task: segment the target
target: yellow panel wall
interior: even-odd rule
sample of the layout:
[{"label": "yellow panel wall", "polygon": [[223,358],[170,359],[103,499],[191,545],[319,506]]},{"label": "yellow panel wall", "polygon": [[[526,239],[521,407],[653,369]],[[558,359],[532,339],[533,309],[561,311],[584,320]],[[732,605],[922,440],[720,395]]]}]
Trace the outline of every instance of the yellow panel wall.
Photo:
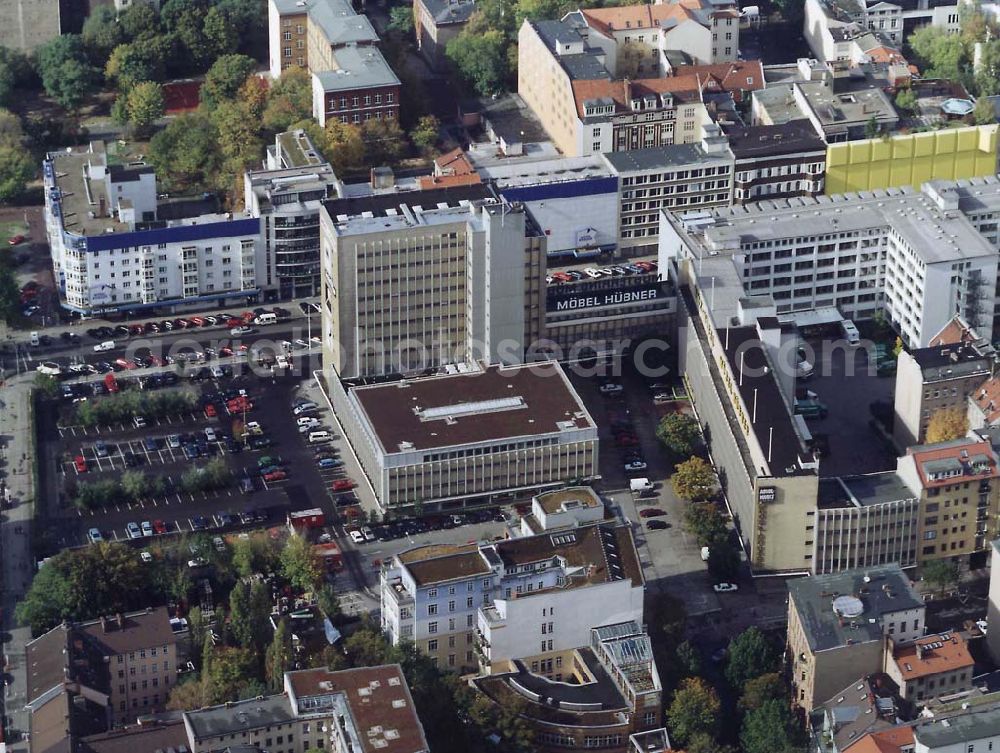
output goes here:
[{"label": "yellow panel wall", "polygon": [[952,180],[997,174],[998,125],[994,124],[903,135],[829,145],[827,154],[826,195],[911,185],[915,186],[932,179]]}]

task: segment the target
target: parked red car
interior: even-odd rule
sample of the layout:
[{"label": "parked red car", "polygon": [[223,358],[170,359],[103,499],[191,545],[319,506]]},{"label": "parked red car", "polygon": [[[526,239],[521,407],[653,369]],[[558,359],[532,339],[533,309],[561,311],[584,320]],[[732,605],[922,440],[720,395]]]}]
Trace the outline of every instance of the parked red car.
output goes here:
[{"label": "parked red car", "polygon": [[275,481],[282,480],[287,478],[287,474],[284,470],[275,470],[268,473],[262,477],[267,481]]},{"label": "parked red car", "polygon": [[639,513],[640,517],[644,518],[657,517],[662,516],[667,514],[665,511],[659,508],[648,508],[640,511]]},{"label": "parked red car", "polygon": [[241,413],[250,411],[253,407],[253,403],[246,398],[241,396],[230,400],[227,403],[227,408],[230,413]]},{"label": "parked red car", "polygon": [[331,487],[334,491],[347,491],[355,487],[356,483],[349,478],[340,479],[334,480]]},{"label": "parked red car", "polygon": [[9,245],[14,246],[24,242],[26,239],[25,235],[19,234],[9,238]]},{"label": "parked red car", "polygon": [[226,320],[226,327],[232,328],[239,327],[244,325],[244,320],[240,318],[232,317]]},{"label": "parked red car", "polygon": [[78,456],[74,457],[74,462],[75,468],[78,473],[82,473],[87,472],[88,468],[86,460],[83,456]]},{"label": "parked red car", "polygon": [[155,534],[161,535],[167,533],[167,527],[163,520],[154,520],[152,523],[153,531],[154,529]]},{"label": "parked red car", "polygon": [[207,418],[212,418],[217,416],[217,412],[216,408],[214,404],[208,403],[204,409],[204,413]]}]

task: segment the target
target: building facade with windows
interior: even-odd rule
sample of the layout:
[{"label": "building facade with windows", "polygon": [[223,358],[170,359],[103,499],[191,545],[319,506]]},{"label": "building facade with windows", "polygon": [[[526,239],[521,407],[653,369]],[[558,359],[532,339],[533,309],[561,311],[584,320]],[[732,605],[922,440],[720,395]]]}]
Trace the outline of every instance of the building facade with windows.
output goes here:
[{"label": "building facade with windows", "polygon": [[974,661],[969,651],[967,640],[962,634],[955,632],[924,636],[905,646],[892,646],[891,651],[886,652],[885,671],[895,682],[899,689],[899,695],[917,706],[937,697],[963,693],[973,688]]},{"label": "building facade with windows", "polygon": [[948,560],[967,570],[977,552],[984,561],[990,542],[997,536],[1000,517],[1000,468],[997,455],[990,441],[976,436],[969,436],[943,443],[913,446],[898,460],[897,471],[900,477],[920,498],[918,565],[939,559]]},{"label": "building facade with windows", "polygon": [[906,646],[923,636],[925,628],[925,608],[922,600],[898,565],[891,564],[880,567],[859,569],[789,581],[787,645],[791,661],[791,680],[794,703],[808,713],[861,676],[882,671],[887,646]]},{"label": "building facade with windows", "polygon": [[660,219],[672,229],[660,231],[660,252],[684,245],[694,260],[715,256],[729,261],[748,295],[773,297],[779,314],[835,305],[846,318],[866,319],[883,309],[910,348],[923,348],[959,312],[985,339],[991,336],[998,303],[996,284],[997,251],[995,236],[981,233],[978,228],[994,228],[1000,212],[1000,183],[994,178],[952,182],[931,181],[918,190],[910,188],[816,198],[800,197],[779,202],[763,201],[742,209],[715,209],[702,218],[676,218],[664,212]]},{"label": "building facade with windows", "polygon": [[397,119],[399,114],[399,82],[378,47],[379,36],[365,14],[358,14],[349,0],[268,0],[269,65],[271,77],[276,79],[290,66],[300,67],[312,74],[313,114],[322,126],[332,116],[346,123],[359,124],[371,119]]},{"label": "building facade with windows", "polygon": [[540,673],[555,676],[573,650],[590,644],[590,628],[622,621],[642,621],[644,583],[630,529],[612,522],[596,522],[503,541],[455,546],[429,545],[402,552],[384,566],[381,575],[382,627],[393,643],[411,639],[420,650],[435,658],[441,667],[504,673],[518,661]]},{"label": "building facade with windows", "polygon": [[62,306],[85,315],[168,306],[178,310],[215,303],[239,304],[255,297],[270,284],[258,217],[204,213],[204,202],[194,202],[190,210],[182,203],[159,204],[153,169],[144,165],[121,167],[109,165],[103,142],[92,142],[87,148],[51,153],[43,163],[46,229]]},{"label": "building facade with windows", "polygon": [[274,147],[269,147],[264,169],[244,173],[244,202],[248,212],[259,219],[266,262],[279,299],[317,295],[320,288],[320,203],[337,195],[338,180],[332,169],[302,130],[277,134]]},{"label": "building facade with windows", "polygon": [[434,376],[401,379],[374,384],[345,384],[335,377],[331,382],[332,401],[382,510],[412,509],[418,503],[424,511],[459,506],[476,500],[557,486],[569,479],[590,479],[597,473],[598,457],[597,426],[560,367],[554,361],[520,366],[486,366],[461,364]]},{"label": "building facade with windows", "polygon": [[813,197],[823,195],[827,146],[821,135],[807,118],[777,125],[748,127],[736,124],[724,126],[730,149],[735,157],[733,203],[740,205],[764,199],[803,196]]}]

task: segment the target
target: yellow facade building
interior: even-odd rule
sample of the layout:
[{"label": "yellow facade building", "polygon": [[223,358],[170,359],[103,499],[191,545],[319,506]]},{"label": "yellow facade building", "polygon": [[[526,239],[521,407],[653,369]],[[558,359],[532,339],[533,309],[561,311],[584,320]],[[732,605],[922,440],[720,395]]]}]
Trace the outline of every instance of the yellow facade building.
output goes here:
[{"label": "yellow facade building", "polygon": [[933,179],[953,180],[991,175],[997,173],[997,142],[999,125],[992,125],[966,127],[833,144],[827,147],[826,195],[907,186],[917,186]]}]

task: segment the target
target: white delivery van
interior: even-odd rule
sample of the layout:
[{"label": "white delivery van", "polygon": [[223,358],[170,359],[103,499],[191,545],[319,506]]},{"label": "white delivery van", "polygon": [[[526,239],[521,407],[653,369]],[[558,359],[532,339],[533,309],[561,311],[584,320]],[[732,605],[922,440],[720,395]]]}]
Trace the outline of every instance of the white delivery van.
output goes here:
[{"label": "white delivery van", "polygon": [[648,478],[635,478],[630,480],[630,490],[633,492],[643,492],[650,491],[654,488],[653,485]]},{"label": "white delivery van", "polygon": [[254,323],[260,325],[267,325],[277,323],[277,315],[272,312],[268,312],[259,315],[254,319]]},{"label": "white delivery van", "polygon": [[849,345],[856,346],[860,344],[860,335],[858,330],[854,323],[850,320],[845,319],[841,323],[843,334]]},{"label": "white delivery van", "polygon": [[333,438],[332,434],[326,430],[318,430],[309,432],[308,439],[309,443],[319,443],[331,441]]}]

